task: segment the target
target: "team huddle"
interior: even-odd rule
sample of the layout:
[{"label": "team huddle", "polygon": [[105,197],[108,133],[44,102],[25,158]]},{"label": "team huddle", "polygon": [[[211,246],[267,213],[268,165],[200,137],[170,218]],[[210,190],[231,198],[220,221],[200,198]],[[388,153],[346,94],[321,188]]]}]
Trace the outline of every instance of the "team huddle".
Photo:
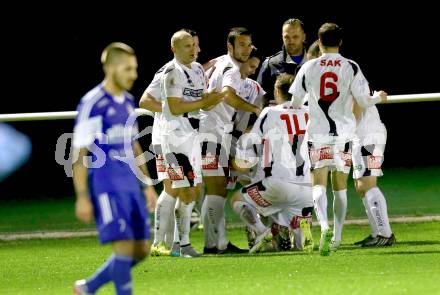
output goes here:
[{"label": "team huddle", "polygon": [[[269,251],[302,251],[312,254],[315,244],[311,231],[312,215],[314,211],[320,225],[319,254],[326,256],[340,247],[347,206],[347,180],[352,166],[356,190],[362,198],[372,231],[371,235],[357,243],[365,247],[392,245],[395,241],[388,219],[386,201],[376,182],[377,177],[382,175],[381,168],[386,141],[386,131],[374,104],[386,101],[387,95],[384,91],[371,93],[368,82],[355,62],[340,55],[339,50],[342,40],[342,31],[336,24],[326,23],[319,29],[317,41],[306,51],[303,45],[305,40],[304,26],[299,19],[289,19],[282,25],[283,51],[263,60],[253,43],[251,32],[241,27],[231,29],[227,38],[227,53],[203,65],[196,62],[200,50],[198,36],[194,31],[183,29],[175,32],[171,38],[171,48],[175,58],[159,69],[140,99],[140,107],[155,113],[152,136],[158,179],[164,184],[158,200],[136,136],[137,124],[125,124],[134,111],[134,99],[128,92],[137,77],[137,63],[133,49],[124,43],[112,43],[102,52],[105,80],[84,96],[78,108],[73,144],[78,156],[74,164],[74,183],[77,196],[76,216],[85,223],[95,219],[101,243],[112,242],[114,255],[89,279],[77,281],[74,288],[75,294],[94,294],[99,287],[110,281],[114,283],[118,294],[131,294],[131,268],[150,253],[147,207],[155,212],[154,238],[150,255],[166,255],[197,258],[202,255],[193,248],[190,241],[191,218],[196,201],[202,199],[201,212],[204,234],[203,254],[226,254]],[[240,249],[228,240],[224,208],[228,198],[234,211],[245,224],[250,249]],[[330,228],[327,216],[327,180],[330,171],[334,198],[334,226]],[[100,151],[107,157],[103,166],[88,170],[87,156],[89,152],[96,156]],[[133,173],[131,166],[119,159],[135,155],[135,164],[143,173]],[[263,61],[256,81],[249,78],[255,71]],[[139,182],[145,185],[146,203]]]}]

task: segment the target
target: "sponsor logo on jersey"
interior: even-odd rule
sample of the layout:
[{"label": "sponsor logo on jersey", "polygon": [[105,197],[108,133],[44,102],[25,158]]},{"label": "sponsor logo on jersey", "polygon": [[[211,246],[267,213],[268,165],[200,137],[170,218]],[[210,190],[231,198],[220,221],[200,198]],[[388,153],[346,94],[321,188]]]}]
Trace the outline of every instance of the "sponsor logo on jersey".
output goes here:
[{"label": "sponsor logo on jersey", "polygon": [[371,155],[367,156],[367,165],[368,169],[381,169],[382,160],[382,156],[376,156]]},{"label": "sponsor logo on jersey", "polygon": [[262,207],[268,207],[272,205],[272,204],[263,198],[260,193],[258,189],[258,187],[254,186],[247,189],[247,193],[252,200],[259,206]]},{"label": "sponsor logo on jersey", "polygon": [[206,170],[217,170],[219,165],[219,156],[217,155],[204,155],[206,156],[202,156],[202,168]]},{"label": "sponsor logo on jersey", "polygon": [[167,171],[170,179],[171,180],[173,181],[184,180],[183,166],[177,166],[175,167],[168,167]]},{"label": "sponsor logo on jersey", "polygon": [[321,59],[320,66],[325,66],[327,67],[332,66],[337,67],[341,67],[341,60],[327,60],[323,59],[322,61]]},{"label": "sponsor logo on jersey", "polygon": [[133,138],[136,134],[135,129],[130,127],[126,128],[123,124],[117,124],[107,129],[106,134],[108,138],[108,143],[110,144],[123,143],[124,141],[124,135],[125,135],[129,138]]},{"label": "sponsor logo on jersey", "polygon": [[109,107],[107,111],[106,116],[108,117],[112,116],[116,114],[116,110],[112,107]]},{"label": "sponsor logo on jersey", "polygon": [[203,93],[203,89],[198,89],[184,88],[183,93],[184,96],[197,97],[201,97]]}]

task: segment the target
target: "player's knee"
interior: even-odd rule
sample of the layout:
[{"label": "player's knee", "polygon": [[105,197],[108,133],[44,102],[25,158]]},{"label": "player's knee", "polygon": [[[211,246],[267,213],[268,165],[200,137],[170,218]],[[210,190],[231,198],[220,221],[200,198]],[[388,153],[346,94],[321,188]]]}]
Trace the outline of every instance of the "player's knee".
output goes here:
[{"label": "player's knee", "polygon": [[364,197],[367,192],[372,188],[377,186],[376,179],[371,177],[367,177],[369,178],[363,178],[356,180],[355,185],[356,190],[358,194],[362,197]]},{"label": "player's knee", "polygon": [[366,192],[369,190],[369,186],[366,184],[362,182],[360,182],[358,181],[355,187],[356,187],[356,190],[358,194],[362,197],[364,197]]}]

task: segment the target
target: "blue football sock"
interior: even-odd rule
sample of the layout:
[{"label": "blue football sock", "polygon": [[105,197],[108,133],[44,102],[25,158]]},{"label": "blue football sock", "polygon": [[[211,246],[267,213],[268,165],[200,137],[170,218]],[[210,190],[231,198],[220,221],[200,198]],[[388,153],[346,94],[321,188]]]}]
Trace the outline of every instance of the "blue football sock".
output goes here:
[{"label": "blue football sock", "polygon": [[115,257],[113,253],[107,260],[94,274],[91,278],[87,279],[87,283],[86,283],[88,291],[88,292],[93,293],[95,293],[97,289],[111,280],[110,271],[108,270],[112,267]]},{"label": "blue football sock", "polygon": [[114,260],[110,269],[110,274],[111,278],[114,283],[117,295],[131,295],[132,293],[131,269],[133,262],[133,258],[128,256],[116,255],[115,256]]}]

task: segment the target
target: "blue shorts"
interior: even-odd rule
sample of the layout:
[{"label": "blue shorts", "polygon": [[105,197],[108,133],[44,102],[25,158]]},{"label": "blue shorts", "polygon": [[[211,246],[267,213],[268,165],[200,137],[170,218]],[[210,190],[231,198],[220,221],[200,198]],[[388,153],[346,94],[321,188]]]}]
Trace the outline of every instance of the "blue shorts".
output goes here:
[{"label": "blue shorts", "polygon": [[101,243],[105,243],[122,240],[149,240],[150,236],[150,228],[147,208],[144,196],[140,190],[137,192],[112,192],[96,194],[92,192],[92,200],[94,207],[95,222],[99,233],[99,239]]}]

